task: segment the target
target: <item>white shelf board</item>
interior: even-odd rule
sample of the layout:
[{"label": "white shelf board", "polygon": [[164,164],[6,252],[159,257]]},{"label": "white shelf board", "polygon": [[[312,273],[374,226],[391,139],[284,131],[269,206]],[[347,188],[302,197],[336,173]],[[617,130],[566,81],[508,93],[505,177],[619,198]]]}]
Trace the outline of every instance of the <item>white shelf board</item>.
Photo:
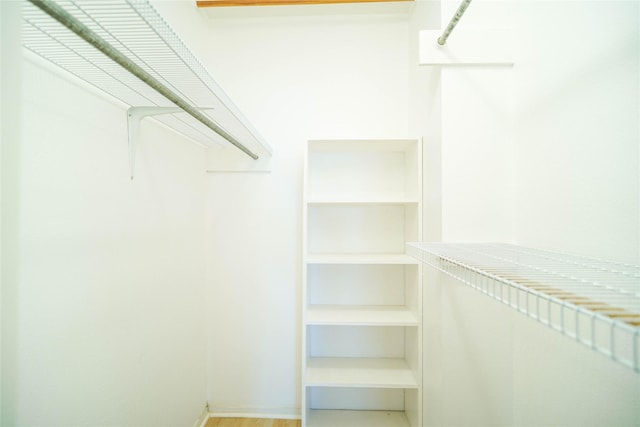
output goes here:
[{"label": "white shelf board", "polygon": [[329,254],[307,254],[305,263],[310,264],[394,264],[415,265],[420,263],[417,259],[405,254],[398,254],[394,253],[390,254],[353,254],[331,253]]},{"label": "white shelf board", "polygon": [[359,306],[337,305],[312,305],[307,308],[306,321],[306,325],[339,325],[362,326],[417,326],[419,322],[418,316],[408,308],[403,306]]},{"label": "white shelf board", "polygon": [[375,139],[353,140],[331,139],[329,140],[313,140],[309,141],[309,149],[310,153],[327,151],[332,152],[341,152],[356,151],[360,152],[403,151],[408,151],[414,149],[417,139]]},{"label": "white shelf board", "polygon": [[327,206],[335,205],[339,206],[362,205],[416,205],[420,202],[416,199],[398,199],[394,200],[390,199],[381,199],[363,200],[347,199],[343,200],[337,199],[312,199],[307,201],[307,205],[329,205]]},{"label": "white shelf board", "polygon": [[310,410],[308,416],[306,425],[309,427],[358,427],[362,426],[371,427],[409,427],[409,423],[404,412],[394,411],[366,411],[344,410]]},{"label": "white shelf board", "polygon": [[305,377],[305,386],[343,387],[395,388],[418,388],[418,382],[404,359],[390,358],[308,358]]}]

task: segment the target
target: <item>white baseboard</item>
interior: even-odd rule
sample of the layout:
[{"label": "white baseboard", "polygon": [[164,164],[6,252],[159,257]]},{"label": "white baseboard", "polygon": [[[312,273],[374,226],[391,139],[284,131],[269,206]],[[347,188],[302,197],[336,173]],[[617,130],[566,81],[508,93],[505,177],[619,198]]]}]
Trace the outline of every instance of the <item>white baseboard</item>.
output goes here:
[{"label": "white baseboard", "polygon": [[206,405],[202,413],[199,417],[194,424],[194,427],[205,427],[210,417],[210,414],[207,406]]},{"label": "white baseboard", "polygon": [[301,414],[299,409],[282,409],[260,408],[252,409],[254,408],[231,409],[211,408],[209,415],[210,418],[222,418],[227,417],[250,418],[282,419],[301,420]]}]

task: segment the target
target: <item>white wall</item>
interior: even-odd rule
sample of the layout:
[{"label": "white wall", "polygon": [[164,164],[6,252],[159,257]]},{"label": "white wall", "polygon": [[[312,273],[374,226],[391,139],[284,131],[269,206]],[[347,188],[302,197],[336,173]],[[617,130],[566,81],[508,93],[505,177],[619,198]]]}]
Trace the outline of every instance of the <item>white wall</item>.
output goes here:
[{"label": "white wall", "polygon": [[[353,9],[338,7],[316,8],[313,14],[301,9],[285,8],[262,17],[227,13],[210,20],[183,3],[158,2],[157,6],[210,70],[216,79],[275,150],[271,174],[211,174],[208,180],[208,257],[209,399],[214,411],[258,412],[300,414],[300,352],[301,206],[303,150],[307,140],[314,138],[365,138],[406,137],[408,130],[409,89],[408,84],[407,16],[353,13]],[[348,11],[340,17],[334,11]]]},{"label": "white wall", "polygon": [[425,268],[424,272],[429,286],[426,290],[429,300],[425,313],[425,330],[427,334],[424,364],[424,413],[425,425],[442,426],[482,425],[487,426],[578,426],[613,427],[637,425],[640,421],[640,376],[627,367],[612,360],[485,295],[431,268]]},{"label": "white wall", "polygon": [[442,240],[450,242],[471,241],[490,241],[513,242],[515,222],[513,201],[515,194],[513,141],[510,137],[511,122],[510,95],[510,68],[502,66],[485,66],[481,67],[452,67],[442,70],[441,82],[442,172]]},{"label": "white wall", "polygon": [[518,193],[516,204],[519,243],[635,263],[640,263],[640,125],[640,5],[637,1],[541,2],[517,2],[513,10],[518,45],[514,78],[514,87]]},{"label": "white wall", "polygon": [[[630,261],[640,259],[639,188],[638,3],[621,1],[583,2],[513,2],[508,14],[484,13],[502,7],[502,2],[473,2],[459,28],[500,24],[511,15],[517,38],[516,66],[512,70],[483,68],[450,70],[447,74],[415,68],[416,30],[435,27],[438,2],[419,2],[412,16],[353,13],[354,9],[284,9],[261,16],[249,13],[224,13],[210,20],[189,1],[153,2],[275,150],[270,173],[202,175],[202,153],[163,128],[144,124],[135,182],[128,182],[124,110],[29,62],[24,64],[23,123],[8,144],[3,133],[3,307],[3,424],[88,424],[90,418],[104,424],[191,424],[207,399],[215,411],[299,413],[299,311],[302,156],[307,139],[425,136],[425,187],[435,191],[425,197],[425,235],[446,240],[503,240]],[[535,376],[526,374],[533,351],[507,358],[516,370],[486,386],[509,398],[503,387],[518,387],[512,402],[524,418],[536,410],[522,405]],[[527,345],[543,347],[551,343],[543,334]],[[447,21],[455,1],[443,4],[442,15]],[[576,371],[586,370],[591,362],[579,362]],[[583,358],[569,349],[567,360]],[[486,332],[497,325],[489,315]]]},{"label": "white wall", "polygon": [[23,93],[6,100],[17,114],[2,120],[13,119],[13,134],[3,134],[3,224],[3,331],[2,426],[62,425],[191,426],[203,411],[205,399],[204,223],[206,202],[204,150],[152,122],[142,122],[135,181],[128,178],[126,110],[36,61],[18,58],[23,81],[13,80]]},{"label": "white wall", "polygon": [[409,23],[409,81],[410,93],[409,126],[411,134],[421,136],[423,140],[423,221],[422,228],[423,232],[422,241],[442,241],[442,236],[442,89],[442,74],[439,67],[429,67],[419,66],[419,33],[423,30],[436,30],[440,28],[441,16],[440,1],[416,1]]},{"label": "white wall", "polygon": [[[639,115],[640,105],[638,2],[629,1],[530,1],[508,2],[479,0],[471,4],[446,46],[455,53],[458,34],[469,29],[510,29],[515,66],[446,66],[441,69],[441,120],[442,238],[446,241],[505,241],[628,262],[640,261]],[[445,26],[458,2],[443,2],[442,21]],[[484,46],[477,40],[479,50]]]},{"label": "white wall", "polygon": [[[3,64],[14,63],[17,55],[17,47],[14,42],[8,42],[14,39],[18,31],[18,24],[7,25],[7,22],[18,22],[15,18],[19,16],[19,12],[15,7],[10,10],[4,6],[0,5],[0,45],[0,99],[15,99],[20,95],[12,94],[9,88],[15,86],[10,84],[14,76],[18,76],[20,71],[17,66],[10,71],[4,69]],[[3,341],[2,337],[5,333],[4,320],[7,313],[4,309],[3,298],[3,290],[2,283],[4,279],[4,274],[2,268],[2,263],[3,257],[2,250],[4,239],[3,235],[2,204],[2,193],[3,189],[2,182],[2,159],[3,145],[1,142],[5,137],[9,137],[16,130],[5,122],[5,119],[11,119],[11,114],[6,102],[0,103],[0,118],[2,125],[0,128],[0,423],[2,419],[2,404],[3,400],[2,396],[3,372]],[[7,19],[11,16],[10,20]]]},{"label": "white wall", "polygon": [[[473,1],[456,31],[472,28],[511,28],[515,47],[515,67],[457,66],[441,70],[441,110],[433,109],[441,118],[442,239],[448,241],[505,240],[521,244],[637,263],[640,252],[639,163],[640,129],[640,3],[631,1],[527,1],[509,2]],[[636,373],[459,283],[425,268],[424,311],[424,408],[427,425],[520,425],[605,426],[636,425],[640,422],[640,381]],[[443,24],[451,17],[443,5]],[[490,9],[501,10],[502,16],[486,12]]]}]

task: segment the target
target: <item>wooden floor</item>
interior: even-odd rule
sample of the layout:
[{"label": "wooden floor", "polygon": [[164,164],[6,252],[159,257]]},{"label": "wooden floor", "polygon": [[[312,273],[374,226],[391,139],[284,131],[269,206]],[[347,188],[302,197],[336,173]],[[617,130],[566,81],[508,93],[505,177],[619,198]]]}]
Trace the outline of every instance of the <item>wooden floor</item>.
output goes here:
[{"label": "wooden floor", "polygon": [[210,418],[205,427],[301,427],[301,420],[272,419],[249,418]]}]

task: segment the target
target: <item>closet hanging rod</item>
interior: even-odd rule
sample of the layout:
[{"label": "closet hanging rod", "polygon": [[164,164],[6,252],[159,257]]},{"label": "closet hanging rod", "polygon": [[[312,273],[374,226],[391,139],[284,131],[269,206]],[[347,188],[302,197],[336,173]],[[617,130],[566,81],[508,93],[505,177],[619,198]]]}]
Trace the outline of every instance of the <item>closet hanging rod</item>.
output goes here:
[{"label": "closet hanging rod", "polygon": [[32,4],[54,19],[118,64],[141,80],[204,125],[219,135],[253,159],[257,160],[259,156],[250,150],[221,128],[190,104],[116,49],[106,41],[51,0],[27,0]]},{"label": "closet hanging rod", "polygon": [[442,46],[445,45],[448,38],[465,12],[472,0],[463,0],[462,2],[451,19],[448,25],[441,36],[437,39],[437,43]]}]

